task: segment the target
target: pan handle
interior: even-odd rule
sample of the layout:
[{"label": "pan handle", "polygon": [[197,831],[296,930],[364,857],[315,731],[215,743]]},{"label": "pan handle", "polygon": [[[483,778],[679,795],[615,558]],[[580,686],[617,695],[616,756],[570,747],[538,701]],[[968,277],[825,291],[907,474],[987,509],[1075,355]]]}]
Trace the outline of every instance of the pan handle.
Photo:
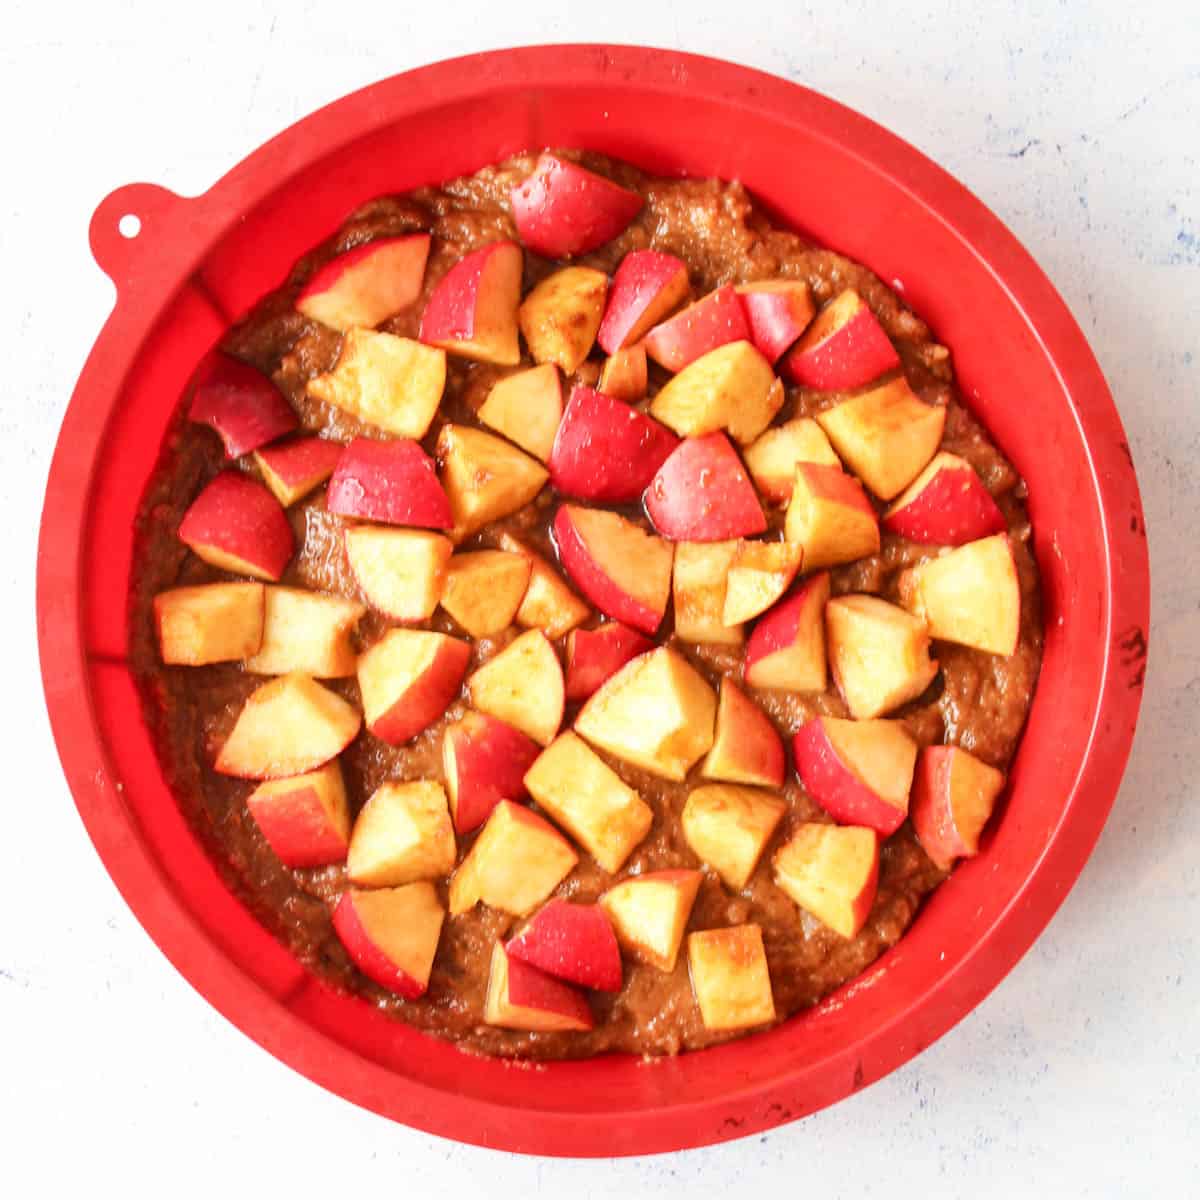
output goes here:
[{"label": "pan handle", "polygon": [[96,261],[117,287],[119,293],[135,290],[161,276],[167,251],[180,231],[180,222],[194,202],[156,184],[134,183],[117,188],[101,201],[93,214],[89,228],[89,242]]}]

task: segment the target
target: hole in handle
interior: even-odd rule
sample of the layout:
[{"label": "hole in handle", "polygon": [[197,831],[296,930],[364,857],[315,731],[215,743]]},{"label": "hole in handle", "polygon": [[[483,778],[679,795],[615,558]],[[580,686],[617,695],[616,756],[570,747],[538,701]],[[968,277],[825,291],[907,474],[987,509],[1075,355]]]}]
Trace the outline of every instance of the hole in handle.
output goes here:
[{"label": "hole in handle", "polygon": [[136,214],[128,213],[121,217],[118,223],[118,231],[126,239],[135,239],[142,230],[142,222]]}]

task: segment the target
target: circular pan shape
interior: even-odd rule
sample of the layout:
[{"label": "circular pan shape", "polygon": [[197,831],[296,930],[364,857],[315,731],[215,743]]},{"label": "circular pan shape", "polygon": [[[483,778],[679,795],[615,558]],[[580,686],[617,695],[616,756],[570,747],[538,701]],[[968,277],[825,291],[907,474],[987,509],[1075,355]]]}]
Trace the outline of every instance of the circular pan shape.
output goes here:
[{"label": "circular pan shape", "polygon": [[[1113,801],[1134,733],[1146,656],[1150,577],[1139,495],[1124,434],[1098,365],[1059,295],[1017,241],[979,201],[921,154],[868,120],[813,92],[758,72],[707,58],[644,48],[582,45],[522,48],[439,63],[380,82],[322,109],[268,143],[194,200],[142,183],[117,190],[99,205],[90,228],[94,255],[117,286],[117,304],[91,352],[65,417],[48,483],[39,548],[37,609],[44,688],[58,749],[81,816],[105,865],[142,924],[181,973],[227,1018],[283,1061],[338,1094],[403,1123],[464,1142],[535,1154],[636,1155],[707,1144],[763,1130],[834,1103],[905,1062],[962,1018],[1005,975],[1049,921],[1088,857]],[[544,146],[587,146],[660,173],[739,178],[784,222],[866,264],[891,283],[954,351],[962,392],[1028,483],[1047,634],[1041,678],[1003,813],[979,857],[964,864],[931,898],[899,945],[820,1005],[768,1032],[690,1055],[647,1063],[620,1056],[551,1064],[535,1072],[463,1055],[309,975],[228,891],[172,800],[142,720],[126,657],[133,518],[187,376],[220,333],[362,200],[467,173],[519,150]],[[129,214],[141,221],[138,238],[123,237],[118,224]]]}]

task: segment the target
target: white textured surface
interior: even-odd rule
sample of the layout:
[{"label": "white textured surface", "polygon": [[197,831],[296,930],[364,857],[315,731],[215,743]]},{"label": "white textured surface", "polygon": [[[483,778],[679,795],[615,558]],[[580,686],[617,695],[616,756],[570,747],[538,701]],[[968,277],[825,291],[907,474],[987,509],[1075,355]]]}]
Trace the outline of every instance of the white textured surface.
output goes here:
[{"label": "white textured surface", "polygon": [[[489,1196],[750,1192],[813,1196],[1123,1196],[1195,1192],[1200,1098],[1200,785],[1200,622],[1196,538],[1200,522],[1200,35],[1190,3],[800,3],[758,0],[573,5],[536,0],[506,5],[459,0],[435,30],[416,4],[260,2],[62,4],[8,0],[0,46],[3,164],[0,170],[0,322],[7,352],[0,404],[0,473],[8,500],[0,532],[0,604],[10,636],[0,713],[5,745],[5,906],[0,921],[0,1192],[17,1197],[106,1192],[115,1176],[128,1196],[210,1196],[291,1185],[345,1195],[448,1195],[473,1185]],[[33,566],[41,493],[54,438],[76,374],[111,302],[111,288],[87,255],[85,232],[93,205],[116,184],[146,178],[185,193],[201,191],[258,143],[314,108],[378,77],[457,53],[527,41],[640,41],[725,56],[803,81],[883,122],[954,172],[1008,222],[1056,282],[1090,338],[1116,394],[1142,480],[1156,579],[1151,661],[1140,735],[1113,815],[1086,873],[1035,948],[977,1011],[916,1061],[838,1107],[769,1135],[684,1155],[606,1163],[535,1161],[469,1149],[393,1126],[307,1084],[226,1024],[169,967],[124,906],[85,838],[62,778],[39,704],[33,625]]]}]

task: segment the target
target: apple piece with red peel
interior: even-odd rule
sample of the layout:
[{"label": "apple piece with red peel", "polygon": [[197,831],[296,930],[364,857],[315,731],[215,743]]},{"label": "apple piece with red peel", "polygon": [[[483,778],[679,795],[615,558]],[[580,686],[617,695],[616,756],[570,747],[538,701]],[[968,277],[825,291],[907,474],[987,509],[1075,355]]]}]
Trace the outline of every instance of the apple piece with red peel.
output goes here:
[{"label": "apple piece with red peel", "polygon": [[824,717],[810,720],[794,735],[793,748],[798,774],[808,793],[832,818],[842,824],[866,826],[886,837],[895,832],[906,819],[918,746],[898,722],[879,720],[855,721]]},{"label": "apple piece with red peel", "polygon": [[575,867],[579,858],[568,841],[545,819],[520,805],[505,800],[498,803],[451,880],[449,894],[449,910],[452,916],[467,912],[480,902],[518,916],[526,916],[546,900]]},{"label": "apple piece with red peel", "polygon": [[743,305],[753,344],[772,365],[801,337],[815,315],[815,307],[808,284],[800,280],[776,279],[740,285],[735,289]]},{"label": "apple piece with red peel", "polygon": [[725,626],[723,614],[728,573],[737,549],[736,540],[708,543],[679,542],[676,546],[673,574],[673,592],[675,635],[683,640],[699,644],[740,645],[744,637],[742,625]]},{"label": "apple piece with red peel", "polygon": [[445,914],[433,885],[428,882],[417,882],[400,887],[367,891],[352,888],[342,894],[334,910],[332,927],[357,968],[375,983],[409,1000],[419,999],[427,989]]},{"label": "apple piece with red peel", "polygon": [[787,542],[760,542],[739,540],[728,574],[722,619],[726,625],[735,625],[751,619],[770,608],[787,591],[800,569],[804,555],[801,546]]},{"label": "apple piece with red peel", "polygon": [[259,649],[243,662],[243,668],[252,674],[281,675],[298,672],[318,678],[337,678],[354,675],[356,666],[356,654],[350,638],[366,609],[363,605],[341,596],[318,593],[302,589],[268,586],[265,590],[263,635]]},{"label": "apple piece with red peel", "polygon": [[990,817],[1005,783],[1004,774],[957,746],[930,746],[921,751],[914,779],[910,811],[913,828],[925,852],[939,869],[948,870],[957,858],[974,856],[978,853],[980,836]]},{"label": "apple piece with red peel", "polygon": [[1007,530],[1004,517],[982,480],[968,462],[949,452],[940,452],[905,491],[894,501],[883,517],[883,528],[920,544],[956,546]]},{"label": "apple piece with red peel", "polygon": [[551,899],[531,919],[520,932],[506,944],[509,959],[523,962],[547,974],[579,986],[607,992],[619,992],[622,985],[622,966],[619,946],[608,916],[599,904],[572,903],[561,899]]},{"label": "apple piece with red peel", "polygon": [[552,483],[558,492],[567,497],[607,503],[627,503],[636,501],[680,442],[675,435],[651,418],[625,404],[581,384],[573,389],[548,461]]},{"label": "apple piece with red peel", "polygon": [[500,545],[505,551],[523,556],[530,563],[531,571],[528,586],[516,614],[516,623],[525,629],[540,629],[551,641],[562,637],[591,616],[591,608],[573,592],[550,563],[511,534],[505,533],[500,536]]},{"label": "apple piece with red peel", "polygon": [[638,345],[617,350],[603,362],[597,390],[601,393],[627,403],[636,403],[645,397],[648,386],[648,367],[644,347]]},{"label": "apple piece with red peel", "polygon": [[783,786],[785,774],[785,757],[783,743],[774,725],[759,707],[726,677],[721,681],[713,746],[702,764],[701,775],[708,779],[778,788]]},{"label": "apple piece with red peel", "polygon": [[552,363],[545,363],[504,377],[492,387],[485,401],[476,414],[481,423],[495,430],[541,461],[546,462],[549,457],[563,413],[562,389],[558,368]]},{"label": "apple piece with red peel", "polygon": [[842,564],[878,553],[881,545],[879,526],[875,511],[858,480],[837,468],[821,464],[800,462],[797,467],[785,523],[786,540],[802,547],[804,567],[808,570]]},{"label": "apple piece with red peel", "polygon": [[454,524],[450,503],[438,480],[434,463],[417,442],[406,439],[379,441],[357,437],[344,448],[327,489],[326,507],[331,513],[389,524],[449,530]]},{"label": "apple piece with red peel", "polygon": [[823,391],[844,391],[861,387],[900,365],[900,359],[885,330],[868,306],[853,289],[846,289],[825,306],[808,327],[800,340],[782,361],[782,373],[794,384]]},{"label": "apple piece with red peel", "polygon": [[595,341],[603,313],[608,284],[607,274],[593,268],[575,266],[564,268],[546,277],[529,292],[519,308],[519,327],[535,362],[557,365],[567,377],[572,375],[588,357]]},{"label": "apple piece with red peel", "polygon": [[359,657],[357,668],[358,679],[367,726],[373,735],[392,745],[399,745],[412,739],[441,717],[457,696],[471,655],[471,645],[440,633],[420,630],[392,629]]},{"label": "apple piece with red peel", "polygon": [[365,329],[352,329],[344,335],[338,360],[331,371],[310,380],[305,387],[308,395],[397,437],[419,439],[425,435],[439,406],[444,389],[447,369],[446,352],[411,339]]},{"label": "apple piece with red peel", "polygon": [[760,789],[718,782],[698,787],[689,794],[681,815],[681,826],[685,839],[694,853],[714,870],[732,891],[740,891],[747,886],[769,841],[787,810],[786,801]]},{"label": "apple piece with red peel", "polygon": [[610,241],[624,231],[644,206],[641,196],[592,171],[546,151],[539,156],[532,173],[511,192],[512,213],[521,242],[530,250],[544,258],[559,259],[586,254]]},{"label": "apple piece with red peel", "polygon": [[286,508],[295,503],[331,477],[342,454],[343,446],[339,443],[313,436],[294,439],[256,450],[254,456],[264,481],[281,505]]},{"label": "apple piece with red peel", "polygon": [[290,778],[263,782],[247,799],[247,809],[272,850],[284,865],[290,868],[312,868],[344,861],[348,852],[351,821],[340,764],[335,760],[316,770]]},{"label": "apple piece with red peel", "polygon": [[693,991],[705,1028],[713,1032],[729,1032],[745,1030],[774,1022],[777,1016],[760,926],[753,924],[694,932],[688,936],[689,970]]},{"label": "apple piece with red peel", "polygon": [[265,445],[293,431],[298,425],[297,416],[287,399],[267,376],[253,367],[219,351],[214,351],[204,363],[194,388],[188,414],[192,422],[209,425],[222,440],[227,458],[234,459]]},{"label": "apple piece with red peel", "polygon": [[879,839],[874,830],[862,827],[809,823],[798,826],[790,840],[776,853],[774,860],[775,882],[795,903],[842,937],[853,938],[860,932],[869,917],[876,895],[879,871]]},{"label": "apple piece with red peel", "polygon": [[443,735],[442,760],[455,831],[460,834],[469,833],[482,824],[501,800],[520,801],[528,795],[523,777],[542,751],[537,743],[507,723],[487,714],[469,711],[463,718],[447,727]]},{"label": "apple piece with red peel", "polygon": [[614,874],[619,871],[631,852],[646,836],[653,821],[653,811],[580,737],[569,731],[559,735],[531,766],[525,777],[525,785],[536,803],[585,848],[605,871]]},{"label": "apple piece with red peel", "polygon": [[643,339],[648,356],[673,373],[680,372],[690,363],[725,344],[740,341],[751,342],[751,333],[741,301],[731,285],[718,288],[651,329]]},{"label": "apple piece with red peel", "polygon": [[369,798],[359,813],[352,830],[347,860],[347,876],[353,884],[371,887],[390,887],[423,880],[435,880],[448,875],[453,870],[456,858],[456,844],[445,792],[437,781],[385,782]]},{"label": "apple piece with red peel", "polygon": [[614,356],[621,350],[632,347],[655,325],[668,315],[688,295],[689,283],[686,265],[673,255],[651,250],[635,250],[625,255],[614,275],[597,341],[606,353]]},{"label": "apple piece with red peel", "polygon": [[524,1031],[547,1032],[585,1032],[593,1028],[594,1020],[585,996],[570,985],[524,961],[507,953],[504,945],[497,941],[493,949],[484,1014],[485,1024]]},{"label": "apple piece with red peel", "polygon": [[513,621],[521,605],[530,581],[532,564],[526,556],[501,550],[491,549],[453,555],[447,564],[441,596],[441,605],[475,640],[492,637],[506,629]]},{"label": "apple piece with red peel", "polygon": [[456,544],[488,524],[516,512],[534,499],[547,481],[548,473],[540,463],[502,439],[469,426],[445,424],[439,433],[436,450],[443,484],[453,519],[450,536]]},{"label": "apple piece with red peel", "polygon": [[840,468],[841,464],[819,424],[811,418],[799,418],[767,430],[744,453],[747,468],[762,495],[774,503],[786,503],[792,495],[797,465],[802,462],[820,463],[833,468]]},{"label": "apple piece with red peel", "polygon": [[587,699],[605,682],[629,661],[653,649],[655,644],[652,640],[618,622],[608,622],[593,630],[574,629],[568,637],[565,692],[567,701],[579,701]]},{"label": "apple piece with red peel", "polygon": [[520,247],[513,242],[501,241],[488,244],[464,256],[439,281],[429,298],[422,316],[419,336],[421,341],[457,356],[498,365],[516,366],[520,360],[518,317],[523,268],[523,255]]},{"label": "apple piece with red peel", "polygon": [[674,546],[615,513],[568,504],[559,507],[553,529],[560,558],[569,576],[586,598],[605,614],[649,635],[655,634],[665,614],[670,595]]},{"label": "apple piece with red peel", "polygon": [[720,346],[689,363],[657,393],[650,406],[651,415],[678,434],[694,438],[725,429],[740,444],[752,443],[765,430],[784,402],[784,391],[766,358],[748,341],[737,341]]},{"label": "apple piece with red peel", "polygon": [[264,486],[234,470],[225,470],[212,479],[187,509],[178,529],[178,536],[202,560],[222,570],[273,582],[280,578],[295,549],[292,528],[281,506]]},{"label": "apple piece with red peel", "polygon": [[447,566],[453,551],[453,544],[442,535],[428,531],[357,526],[345,529],[343,537],[348,563],[370,607],[399,622],[418,622],[427,620],[435,611],[442,594]]},{"label": "apple piece with red peel", "polygon": [[634,876],[617,884],[600,897],[600,903],[612,923],[619,945],[634,960],[668,973],[674,970],[680,944],[703,877],[702,872],[688,869],[669,869]]},{"label": "apple piece with red peel", "polygon": [[262,642],[265,607],[264,585],[260,583],[220,583],[177,588],[159,593],[154,597],[153,610],[161,660],[168,665],[202,666],[220,662],[237,661],[257,652]]},{"label": "apple piece with red peel", "polygon": [[660,647],[632,661],[615,674],[587,701],[575,720],[575,730],[592,744],[625,761],[668,780],[683,781],[690,767],[710,750],[713,742],[717,700],[708,682],[679,653],[667,647]]},{"label": "apple piece with red peel", "polygon": [[880,716],[920,696],[938,675],[938,663],[930,657],[930,635],[924,623],[901,608],[872,595],[852,594],[837,597],[826,604],[825,615],[829,661],[836,684],[853,718],[866,719]]},{"label": "apple piece with red peel", "polygon": [[356,737],[362,724],[359,712],[343,699],[304,674],[294,674],[271,680],[255,690],[247,699],[229,735],[216,757],[215,768],[219,774],[252,779],[273,779],[305,774],[334,758]]},{"label": "apple piece with red peel", "polygon": [[825,690],[827,679],[827,663],[823,614],[830,595],[830,580],[827,572],[822,572],[807,579],[759,620],[746,645],[743,672],[745,682],[755,688],[787,690],[801,692],[819,692]]},{"label": "apple piece with red peel", "polygon": [[402,236],[378,238],[339,254],[314,272],[297,297],[296,307],[303,315],[344,333],[352,329],[370,329],[413,304],[421,294],[431,239],[427,232]]},{"label": "apple piece with red peel", "polygon": [[998,655],[1012,655],[1019,644],[1021,617],[1020,581],[1008,536],[1000,534],[965,544],[901,573],[898,590],[903,606],[926,623],[933,638],[953,642]]},{"label": "apple piece with red peel", "polygon": [[725,435],[718,432],[701,437],[685,439],[658,470],[645,492],[644,505],[656,530],[674,541],[712,542],[764,533],[767,524],[754,488],[736,452]]},{"label": "apple piece with red peel", "polygon": [[540,630],[534,629],[520,635],[475,671],[468,681],[469,696],[475,707],[511,725],[544,747],[553,740],[561,724],[565,703],[564,681],[560,662],[551,643]]}]

